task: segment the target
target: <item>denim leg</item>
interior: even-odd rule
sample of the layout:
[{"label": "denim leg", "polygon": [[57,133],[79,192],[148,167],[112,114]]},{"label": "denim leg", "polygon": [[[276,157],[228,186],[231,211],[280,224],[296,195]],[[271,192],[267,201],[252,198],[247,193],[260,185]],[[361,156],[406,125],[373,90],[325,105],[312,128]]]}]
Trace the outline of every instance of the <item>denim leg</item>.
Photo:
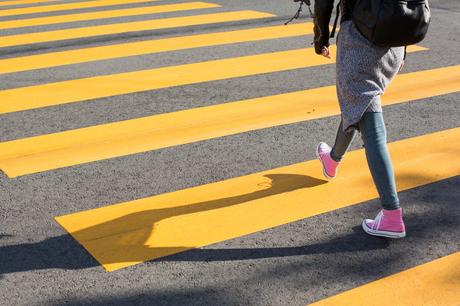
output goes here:
[{"label": "denim leg", "polygon": [[334,146],[333,147],[330,154],[332,159],[337,162],[340,162],[342,158],[348,149],[353,139],[356,132],[355,129],[351,129],[348,131],[344,132],[342,126],[343,122],[341,120],[337,133]]},{"label": "denim leg", "polygon": [[382,113],[378,112],[365,112],[359,123],[359,126],[364,144],[368,165],[380,197],[381,202],[384,209],[390,210],[399,209],[399,201],[396,189],[394,173],[387,147],[386,130],[383,118]]}]

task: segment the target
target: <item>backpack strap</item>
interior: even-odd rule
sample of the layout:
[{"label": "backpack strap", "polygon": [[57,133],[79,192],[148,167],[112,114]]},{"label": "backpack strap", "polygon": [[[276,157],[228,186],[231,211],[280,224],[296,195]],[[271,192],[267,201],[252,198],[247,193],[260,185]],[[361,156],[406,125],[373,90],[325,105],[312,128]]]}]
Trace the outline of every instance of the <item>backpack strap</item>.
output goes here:
[{"label": "backpack strap", "polygon": [[340,0],[337,5],[336,8],[336,14],[333,27],[330,36],[330,38],[333,38],[335,35],[336,30],[338,22],[338,21],[340,14],[340,5],[342,1],[343,0]]},{"label": "backpack strap", "polygon": [[296,13],[290,20],[285,23],[285,25],[287,25],[293,21],[294,19],[298,19],[299,18],[302,11],[303,4],[306,4],[310,13],[310,15],[313,19],[314,17],[313,13],[311,10],[311,6],[310,8],[311,3],[310,0],[294,0],[294,2],[300,2],[300,4],[299,8]]}]

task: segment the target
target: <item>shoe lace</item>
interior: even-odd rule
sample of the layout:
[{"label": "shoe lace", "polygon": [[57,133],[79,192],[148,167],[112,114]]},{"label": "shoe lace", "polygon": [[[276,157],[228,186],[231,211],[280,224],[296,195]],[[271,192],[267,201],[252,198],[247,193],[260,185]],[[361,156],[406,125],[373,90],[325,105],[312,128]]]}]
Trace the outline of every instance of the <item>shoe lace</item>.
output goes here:
[{"label": "shoe lace", "polygon": [[378,214],[374,220],[373,228],[374,230],[378,230],[380,227],[380,225],[382,221],[384,216],[383,214],[383,210],[381,210]]}]

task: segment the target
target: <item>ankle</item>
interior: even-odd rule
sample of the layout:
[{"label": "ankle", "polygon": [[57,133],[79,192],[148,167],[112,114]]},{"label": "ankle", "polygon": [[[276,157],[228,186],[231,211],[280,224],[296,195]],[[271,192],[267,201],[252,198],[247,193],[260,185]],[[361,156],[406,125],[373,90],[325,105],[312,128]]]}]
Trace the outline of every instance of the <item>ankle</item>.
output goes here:
[{"label": "ankle", "polygon": [[403,223],[403,217],[402,210],[401,208],[397,208],[399,209],[389,210],[383,209],[383,216],[387,223],[392,224],[398,224]]},{"label": "ankle", "polygon": [[332,150],[330,152],[330,158],[337,163],[340,163],[342,158],[343,157],[337,157],[335,153],[334,148],[332,148]]},{"label": "ankle", "polygon": [[397,207],[399,208],[391,209],[383,208],[383,211],[384,215],[390,215],[395,216],[402,215],[402,209],[401,207]]}]

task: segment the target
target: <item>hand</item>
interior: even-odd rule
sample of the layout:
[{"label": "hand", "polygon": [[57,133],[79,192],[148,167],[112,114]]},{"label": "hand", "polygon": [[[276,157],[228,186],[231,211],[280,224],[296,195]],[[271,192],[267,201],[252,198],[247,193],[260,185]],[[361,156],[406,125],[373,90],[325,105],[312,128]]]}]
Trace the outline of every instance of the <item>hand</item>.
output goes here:
[{"label": "hand", "polygon": [[321,50],[321,55],[327,58],[331,59],[330,51],[329,47],[325,46],[323,46]]}]

